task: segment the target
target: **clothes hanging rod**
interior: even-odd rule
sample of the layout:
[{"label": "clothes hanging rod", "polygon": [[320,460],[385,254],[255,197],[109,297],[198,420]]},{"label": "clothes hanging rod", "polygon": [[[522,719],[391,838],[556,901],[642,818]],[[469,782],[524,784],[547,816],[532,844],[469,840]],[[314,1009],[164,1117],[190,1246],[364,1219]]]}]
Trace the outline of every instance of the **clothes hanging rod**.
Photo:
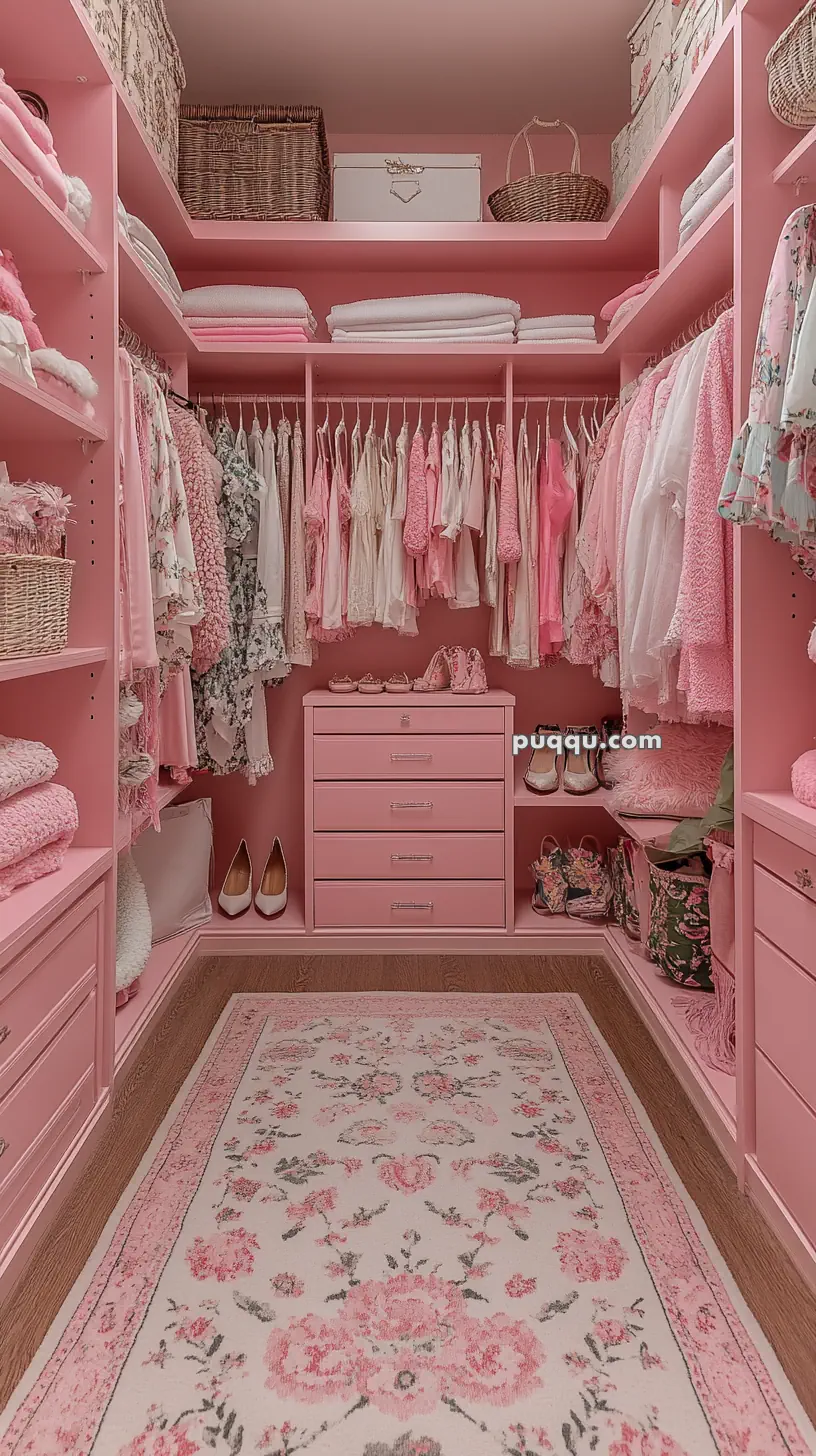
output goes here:
[{"label": "clothes hanging rod", "polygon": [[372,396],[363,391],[359,394],[347,395],[336,395],[320,394],[312,396],[316,403],[343,404],[356,405],[357,403],[386,405],[409,404],[431,405],[435,403],[469,404],[484,403],[504,403],[505,395],[477,396],[452,396],[443,392],[435,394],[431,393],[420,396],[404,395],[398,392],[388,396]]},{"label": "clothes hanging rod", "polygon": [[242,394],[208,390],[195,390],[196,399],[208,399],[216,403],[286,403],[305,404],[305,394],[296,395],[264,392],[258,392]]},{"label": "clothes hanging rod", "polygon": [[617,395],[611,394],[572,395],[568,396],[550,395],[536,395],[514,394],[513,398],[514,402],[537,403],[598,403],[615,399]]}]

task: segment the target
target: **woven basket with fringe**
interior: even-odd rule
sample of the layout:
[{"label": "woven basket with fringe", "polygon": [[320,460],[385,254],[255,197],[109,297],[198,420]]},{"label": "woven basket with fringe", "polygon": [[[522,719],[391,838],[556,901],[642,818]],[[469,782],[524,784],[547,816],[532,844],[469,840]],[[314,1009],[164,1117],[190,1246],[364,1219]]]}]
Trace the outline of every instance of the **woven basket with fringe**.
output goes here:
[{"label": "woven basket with fringe", "polygon": [[808,128],[816,124],[816,0],[809,1],[778,39],[767,56],[769,106],[772,112],[783,124],[797,128]]},{"label": "woven basket with fringe", "polygon": [[49,654],[61,651],[66,646],[72,572],[75,562],[61,558],[6,554],[0,556],[0,659]]},{"label": "woven basket with fringe", "polygon": [[330,209],[330,177],[328,149],[322,110],[311,106],[232,105],[228,106],[182,106],[179,121],[179,192],[191,216],[203,219],[275,221],[279,220],[328,221]]},{"label": "woven basket with fringe", "polygon": [[[580,172],[580,142],[577,134],[569,124],[558,120],[547,122],[535,116],[514,138],[508,154],[505,185],[488,196],[488,204],[495,219],[500,222],[552,222],[601,221],[606,211],[609,200],[609,189],[602,181]],[[570,171],[537,175],[529,132],[534,127],[548,129],[565,128],[573,136],[574,146]],[[510,182],[512,159],[517,142],[523,138],[526,144],[529,162],[529,176]]]}]

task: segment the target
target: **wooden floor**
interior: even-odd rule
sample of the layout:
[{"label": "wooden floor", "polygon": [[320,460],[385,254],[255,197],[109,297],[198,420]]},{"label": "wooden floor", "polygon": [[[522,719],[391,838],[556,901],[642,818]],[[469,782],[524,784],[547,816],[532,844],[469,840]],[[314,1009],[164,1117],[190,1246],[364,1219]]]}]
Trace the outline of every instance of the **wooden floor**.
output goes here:
[{"label": "wooden floor", "polygon": [[586,957],[328,957],[207,959],[196,966],[116,1097],[112,1117],[93,1160],[37,1250],[21,1282],[0,1310],[0,1409],[17,1383],[96,1243],[109,1216],[230,995],[238,991],[308,992],[371,990],[513,992],[578,991],[640,1097],[678,1173],[703,1216],[753,1312],[771,1342],[812,1421],[816,1424],[816,1301],[756,1211],[739,1193],[732,1173],[604,961]]}]

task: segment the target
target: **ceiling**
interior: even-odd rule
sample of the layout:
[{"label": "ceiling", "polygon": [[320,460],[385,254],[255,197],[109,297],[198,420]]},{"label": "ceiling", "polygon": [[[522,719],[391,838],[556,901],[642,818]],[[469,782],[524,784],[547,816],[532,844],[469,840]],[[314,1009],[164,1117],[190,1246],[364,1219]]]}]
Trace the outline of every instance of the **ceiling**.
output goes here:
[{"label": "ceiling", "polygon": [[189,81],[185,98],[189,102],[284,102],[322,105],[330,133],[490,134],[514,132],[534,114],[547,118],[563,117],[583,133],[615,133],[628,117],[629,58],[626,35],[646,0],[490,0],[227,0],[165,0],[169,16],[180,46]]}]

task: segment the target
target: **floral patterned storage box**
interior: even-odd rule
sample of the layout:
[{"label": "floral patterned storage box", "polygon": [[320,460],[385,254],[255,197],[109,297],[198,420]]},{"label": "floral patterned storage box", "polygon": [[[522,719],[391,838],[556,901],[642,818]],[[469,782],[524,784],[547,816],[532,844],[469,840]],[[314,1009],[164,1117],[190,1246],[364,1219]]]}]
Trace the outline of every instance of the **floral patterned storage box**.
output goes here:
[{"label": "floral patterned storage box", "polygon": [[671,108],[676,105],[686,87],[694,77],[730,7],[730,0],[685,0],[675,27],[672,43],[671,74]]},{"label": "floral patterned storage box", "polygon": [[678,0],[651,0],[628,35],[631,63],[631,111],[633,117],[637,114],[662,68],[668,70],[671,64],[673,30],[678,9]]},{"label": "floral patterned storage box", "polygon": [[668,67],[662,65],[636,116],[622,130],[612,143],[612,206],[617,206],[634,183],[645,161],[660,135],[670,115],[670,77]]},{"label": "floral patterned storage box", "polygon": [[186,80],[178,46],[168,21],[163,0],[123,0],[122,73],[125,85],[148,135],[173,183],[178,181],[178,120],[180,99]]},{"label": "floral patterned storage box", "polygon": [[122,58],[122,22],[123,0],[81,0],[103,50],[117,73],[121,70]]}]

